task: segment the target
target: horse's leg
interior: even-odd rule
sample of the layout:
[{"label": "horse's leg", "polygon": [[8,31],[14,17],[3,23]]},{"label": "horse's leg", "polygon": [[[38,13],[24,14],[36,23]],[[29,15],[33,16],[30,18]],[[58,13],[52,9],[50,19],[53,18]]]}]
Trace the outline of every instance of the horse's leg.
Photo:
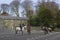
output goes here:
[{"label": "horse's leg", "polygon": [[18,30],[16,30],[16,35],[18,32]]},{"label": "horse's leg", "polygon": [[20,32],[21,30],[21,35],[23,35],[23,30],[21,28]]},{"label": "horse's leg", "polygon": [[23,35],[23,30],[21,30],[21,34]]}]

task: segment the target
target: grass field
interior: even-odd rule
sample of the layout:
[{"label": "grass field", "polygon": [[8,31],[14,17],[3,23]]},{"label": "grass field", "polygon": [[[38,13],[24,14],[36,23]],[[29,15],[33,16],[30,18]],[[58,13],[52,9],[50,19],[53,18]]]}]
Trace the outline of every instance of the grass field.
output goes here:
[{"label": "grass field", "polygon": [[55,29],[54,31],[59,32],[60,32],[60,29],[56,28]]},{"label": "grass field", "polygon": [[41,30],[41,27],[31,27],[31,30]]}]

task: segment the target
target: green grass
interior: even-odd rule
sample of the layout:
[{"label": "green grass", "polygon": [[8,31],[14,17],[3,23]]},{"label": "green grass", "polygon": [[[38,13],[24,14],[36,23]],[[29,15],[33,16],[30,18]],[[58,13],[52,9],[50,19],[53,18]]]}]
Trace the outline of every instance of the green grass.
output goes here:
[{"label": "green grass", "polygon": [[60,32],[60,29],[56,28],[55,29],[54,31],[59,32]]},{"label": "green grass", "polygon": [[41,27],[31,27],[31,30],[41,30]]}]

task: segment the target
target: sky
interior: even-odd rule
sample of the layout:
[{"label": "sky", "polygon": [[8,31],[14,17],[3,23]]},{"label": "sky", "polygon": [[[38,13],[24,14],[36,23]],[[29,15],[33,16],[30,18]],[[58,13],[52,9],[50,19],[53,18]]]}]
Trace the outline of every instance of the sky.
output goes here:
[{"label": "sky", "polygon": [[55,0],[55,2],[60,3],[60,0]]},{"label": "sky", "polygon": [[13,0],[0,0],[0,4],[7,3],[8,4]]},{"label": "sky", "polygon": [[[0,5],[3,4],[9,4],[14,0],[0,0]],[[20,12],[22,12],[21,10],[19,13],[19,14],[22,18],[22,14]],[[35,0],[34,3],[38,2]],[[24,0],[20,1],[22,2]],[[22,9],[21,7],[20,9]]]},{"label": "sky", "polygon": [[[10,4],[8,3],[12,3],[10,2],[14,0],[0,0],[0,4],[5,3]],[[33,1],[36,2],[36,1],[37,0]],[[22,1],[23,1],[24,0],[22,0]]]},{"label": "sky", "polygon": [[[14,0],[0,0],[0,4],[6,3],[9,4]],[[60,0],[53,0],[54,1],[59,4],[60,4]],[[37,2],[37,0],[31,0],[36,4]],[[20,1],[22,2],[23,0]],[[51,0],[50,0],[50,1],[51,1]]]},{"label": "sky", "polygon": [[[0,0],[0,4],[5,4],[3,3],[9,4],[14,0]],[[60,0],[52,0],[54,1],[57,3],[58,3],[59,7],[60,5]],[[31,0],[36,4],[37,2],[37,0]],[[20,1],[22,2],[23,0]],[[51,1],[51,0],[50,0],[50,1]]]},{"label": "sky", "polygon": [[[8,3],[8,4],[12,1],[14,0],[0,0],[0,4],[4,3]],[[54,0],[55,2],[60,3],[60,0]],[[35,2],[38,0],[33,0]]]},{"label": "sky", "polygon": [[[0,4],[9,4],[14,0],[0,0]],[[59,7],[60,5],[60,0],[53,0],[57,3],[58,3]],[[36,4],[37,2],[37,0],[31,0]],[[23,0],[20,1],[22,2]],[[21,17],[21,14],[20,15]]]}]

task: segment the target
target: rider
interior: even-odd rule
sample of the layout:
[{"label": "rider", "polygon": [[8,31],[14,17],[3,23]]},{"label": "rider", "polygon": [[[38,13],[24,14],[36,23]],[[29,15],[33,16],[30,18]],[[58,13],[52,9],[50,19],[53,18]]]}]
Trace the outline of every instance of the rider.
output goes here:
[{"label": "rider", "polygon": [[22,24],[19,25],[19,26],[22,32]]},{"label": "rider", "polygon": [[21,30],[20,30],[22,33],[23,36],[23,30],[22,29],[23,25],[21,23],[20,26],[19,26]]}]

